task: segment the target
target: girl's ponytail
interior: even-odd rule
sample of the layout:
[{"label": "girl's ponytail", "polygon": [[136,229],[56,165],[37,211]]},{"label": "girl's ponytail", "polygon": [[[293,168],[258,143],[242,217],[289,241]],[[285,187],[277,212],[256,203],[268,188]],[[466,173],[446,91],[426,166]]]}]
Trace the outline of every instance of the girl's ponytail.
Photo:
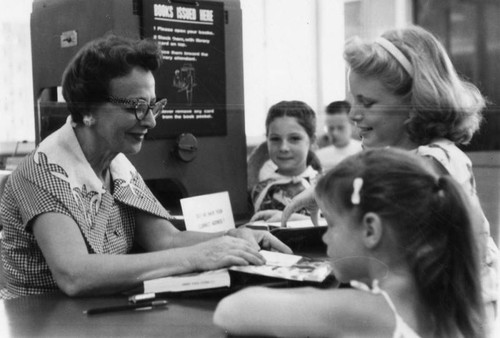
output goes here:
[{"label": "girl's ponytail", "polygon": [[[476,337],[482,335],[482,327],[483,309],[481,299],[481,287],[479,281],[479,264],[478,249],[475,244],[473,228],[470,215],[470,203],[461,186],[450,176],[442,176],[435,183],[430,203],[431,211],[422,237],[413,244],[415,248],[414,255],[410,257],[422,298],[433,313],[438,336],[459,335],[466,337]],[[453,333],[457,328],[459,332]]]}]

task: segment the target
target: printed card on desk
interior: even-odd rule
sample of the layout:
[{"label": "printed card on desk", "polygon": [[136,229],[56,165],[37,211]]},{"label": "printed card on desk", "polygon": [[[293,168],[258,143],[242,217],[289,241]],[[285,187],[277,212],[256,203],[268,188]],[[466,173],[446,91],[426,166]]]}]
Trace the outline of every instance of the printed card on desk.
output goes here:
[{"label": "printed card on desk", "polygon": [[185,222],[186,229],[192,231],[213,232],[222,231],[235,228],[235,224],[231,206],[228,191],[217,193],[209,194],[186,198],[180,200]]},{"label": "printed card on desk", "polygon": [[230,286],[230,276],[227,269],[221,269],[217,270],[205,271],[160,278],[144,281],[143,285],[144,289],[144,293],[171,293],[218,288]]}]

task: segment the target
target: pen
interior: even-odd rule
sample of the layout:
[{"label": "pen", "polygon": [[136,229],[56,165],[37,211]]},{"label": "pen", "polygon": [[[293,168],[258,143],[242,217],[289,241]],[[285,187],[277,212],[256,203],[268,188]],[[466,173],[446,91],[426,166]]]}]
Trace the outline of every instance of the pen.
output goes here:
[{"label": "pen", "polygon": [[165,306],[169,302],[165,300],[155,300],[155,301],[144,303],[131,304],[115,306],[98,308],[89,309],[84,311],[85,314],[89,315],[105,313],[122,311],[142,309],[151,309],[157,307]]}]

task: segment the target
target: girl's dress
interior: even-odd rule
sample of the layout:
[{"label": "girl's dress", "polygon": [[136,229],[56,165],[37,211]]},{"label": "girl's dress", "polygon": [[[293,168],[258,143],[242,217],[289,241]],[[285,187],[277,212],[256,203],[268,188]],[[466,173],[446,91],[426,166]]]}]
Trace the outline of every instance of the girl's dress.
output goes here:
[{"label": "girl's dress", "polygon": [[394,331],[392,335],[393,338],[421,338],[403,319],[399,314],[395,306],[387,292],[379,288],[377,279],[372,282],[372,288],[369,288],[367,285],[357,281],[351,281],[350,284],[353,288],[375,294],[379,294],[382,295],[395,315],[395,327]]},{"label": "girl's dress", "polygon": [[[268,209],[282,210],[289,204],[292,198],[315,183],[318,172],[309,165],[303,173],[297,176],[285,176],[280,174],[275,171],[261,172],[260,182],[252,189],[251,196],[255,212],[262,210],[270,210]],[[306,209],[298,211],[298,213],[307,214]]]}]

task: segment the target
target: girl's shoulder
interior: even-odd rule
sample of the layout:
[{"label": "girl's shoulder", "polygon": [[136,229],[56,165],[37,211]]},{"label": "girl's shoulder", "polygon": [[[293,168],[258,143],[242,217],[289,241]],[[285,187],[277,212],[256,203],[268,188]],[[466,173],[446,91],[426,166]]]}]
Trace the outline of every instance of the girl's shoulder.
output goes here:
[{"label": "girl's shoulder", "polygon": [[437,139],[426,145],[419,146],[416,151],[418,155],[431,158],[437,162],[443,167],[445,168],[448,173],[460,182],[467,182],[472,174],[472,163],[469,157],[451,141],[446,139]]},{"label": "girl's shoulder", "polygon": [[321,289],[306,287],[302,288],[276,289],[260,287],[250,287],[224,298],[219,304],[214,315],[214,322],[232,333],[251,335],[293,336],[366,337],[382,336],[389,337],[393,335],[395,329],[396,321],[392,310],[382,297],[371,293],[352,289]]},{"label": "girl's shoulder", "polygon": [[338,320],[337,325],[340,325],[340,329],[349,336],[385,336],[389,337],[393,334],[396,324],[395,316],[389,305],[381,295],[365,291],[352,288],[340,289],[335,292],[336,303],[342,306],[336,306],[335,320]]},{"label": "girl's shoulder", "polygon": [[381,295],[352,288],[342,288],[333,290],[311,290],[307,296],[307,300],[303,300],[308,312],[314,312],[325,325],[332,336],[376,337],[380,336],[389,337],[393,335],[396,325],[396,321],[394,313],[387,302]]},{"label": "girl's shoulder", "polygon": [[429,156],[434,158],[440,162],[444,165],[457,164],[467,164],[471,163],[471,162],[467,155],[451,141],[443,138],[434,140],[428,144],[419,146],[416,151],[418,155],[425,156]]}]

